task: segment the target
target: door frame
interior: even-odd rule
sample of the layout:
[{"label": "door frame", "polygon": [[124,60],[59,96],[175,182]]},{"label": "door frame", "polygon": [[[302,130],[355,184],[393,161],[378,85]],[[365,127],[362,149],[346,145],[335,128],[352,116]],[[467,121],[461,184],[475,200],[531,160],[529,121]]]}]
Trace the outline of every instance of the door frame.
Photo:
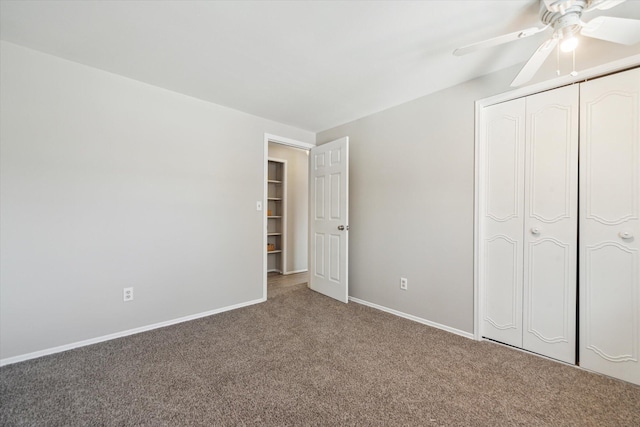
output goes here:
[{"label": "door frame", "polygon": [[[263,280],[263,300],[267,301],[267,279],[268,257],[267,253],[265,249],[267,244],[267,217],[265,213],[267,208],[268,188],[268,162],[269,158],[268,151],[269,142],[304,150],[308,152],[316,145],[296,140],[267,133],[264,134],[263,165],[263,195],[262,199],[263,213],[263,225],[262,229],[263,241],[262,246],[263,260],[262,264]],[[286,266],[286,262],[282,264]]]},{"label": "door frame", "polygon": [[481,126],[483,119],[483,109],[488,106],[535,94],[541,92],[600,77],[640,66],[640,54],[604,64],[582,71],[576,76],[567,75],[529,86],[517,89],[494,96],[475,101],[474,163],[474,217],[473,270],[474,306],[474,340],[483,340],[482,320],[483,316],[482,307],[482,298],[484,287],[479,275],[479,248],[481,233],[479,203],[484,194],[479,184],[481,169],[484,159],[481,154],[484,146],[484,140],[481,134]]}]

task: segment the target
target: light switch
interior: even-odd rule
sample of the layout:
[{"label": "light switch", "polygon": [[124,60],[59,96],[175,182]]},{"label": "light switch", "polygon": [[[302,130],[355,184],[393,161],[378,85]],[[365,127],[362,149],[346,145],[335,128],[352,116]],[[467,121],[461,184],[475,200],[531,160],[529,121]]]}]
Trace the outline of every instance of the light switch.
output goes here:
[{"label": "light switch", "polygon": [[262,203],[261,201],[257,201],[256,204],[256,210],[258,211],[262,211]]}]

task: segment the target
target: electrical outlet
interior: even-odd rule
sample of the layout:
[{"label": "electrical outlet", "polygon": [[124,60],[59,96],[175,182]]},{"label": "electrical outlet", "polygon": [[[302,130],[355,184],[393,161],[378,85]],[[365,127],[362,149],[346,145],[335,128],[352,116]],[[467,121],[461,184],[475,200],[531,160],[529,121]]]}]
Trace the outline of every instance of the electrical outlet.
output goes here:
[{"label": "electrical outlet", "polygon": [[408,279],[406,278],[401,277],[400,280],[400,289],[405,290],[407,290],[408,283]]},{"label": "electrical outlet", "polygon": [[134,298],[133,291],[133,287],[123,288],[123,301],[125,302],[132,301]]}]

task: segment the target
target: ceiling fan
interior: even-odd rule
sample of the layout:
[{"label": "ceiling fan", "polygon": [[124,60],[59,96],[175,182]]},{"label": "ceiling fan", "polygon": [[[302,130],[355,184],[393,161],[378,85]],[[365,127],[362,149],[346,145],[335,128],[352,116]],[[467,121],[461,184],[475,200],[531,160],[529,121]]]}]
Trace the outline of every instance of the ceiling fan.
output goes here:
[{"label": "ceiling fan", "polygon": [[545,26],[529,28],[475,43],[456,49],[453,53],[458,56],[473,52],[480,49],[491,47],[528,37],[551,28],[553,32],[551,37],[541,44],[521,70],[511,84],[513,88],[530,81],[556,46],[565,53],[574,51],[578,43],[577,35],[595,38],[626,45],[632,45],[640,42],[640,20],[634,19],[601,16],[586,22],[581,21],[582,14],[596,9],[603,10],[610,9],[626,0],[540,0],[540,21]]}]

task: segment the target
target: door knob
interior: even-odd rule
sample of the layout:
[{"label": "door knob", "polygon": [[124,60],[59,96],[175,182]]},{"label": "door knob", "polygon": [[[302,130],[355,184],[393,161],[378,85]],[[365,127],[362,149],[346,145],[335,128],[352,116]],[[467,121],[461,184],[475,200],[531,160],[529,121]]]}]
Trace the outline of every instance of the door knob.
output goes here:
[{"label": "door knob", "polygon": [[349,226],[347,224],[346,228],[344,225],[339,225],[338,228],[338,230],[342,231],[346,229],[347,230],[349,230]]},{"label": "door knob", "polygon": [[633,235],[631,232],[627,231],[622,231],[618,233],[619,237],[626,240],[626,239],[630,239],[634,236]]},{"label": "door knob", "polygon": [[541,231],[538,227],[533,227],[532,229],[531,227],[531,231],[530,229],[531,234],[535,235],[539,235]]}]

